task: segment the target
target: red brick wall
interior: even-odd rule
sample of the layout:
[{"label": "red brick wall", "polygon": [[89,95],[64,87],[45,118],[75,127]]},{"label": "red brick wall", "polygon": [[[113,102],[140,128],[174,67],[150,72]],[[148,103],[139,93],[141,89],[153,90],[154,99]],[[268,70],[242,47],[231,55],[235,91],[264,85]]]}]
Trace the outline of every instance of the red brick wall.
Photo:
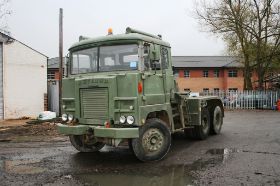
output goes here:
[{"label": "red brick wall", "polygon": [[[210,92],[214,90],[214,88],[218,88],[221,90],[227,90],[230,88],[236,88],[239,90],[243,90],[243,73],[242,69],[238,69],[238,77],[228,77],[228,70],[231,70],[229,69],[221,69],[223,68],[218,69],[219,71],[219,77],[214,77],[214,70],[218,68],[206,68],[204,69],[185,69],[190,71],[190,78],[186,77],[185,79],[184,74],[184,69],[179,70],[179,76],[177,79],[177,81],[180,91],[184,91],[184,89],[189,89],[193,92],[200,92],[205,88],[209,88]],[[208,70],[208,73],[209,77],[203,77],[203,70]]]},{"label": "red brick wall", "polygon": [[58,80],[59,80],[60,75],[59,72],[60,71],[55,71],[55,79]]}]

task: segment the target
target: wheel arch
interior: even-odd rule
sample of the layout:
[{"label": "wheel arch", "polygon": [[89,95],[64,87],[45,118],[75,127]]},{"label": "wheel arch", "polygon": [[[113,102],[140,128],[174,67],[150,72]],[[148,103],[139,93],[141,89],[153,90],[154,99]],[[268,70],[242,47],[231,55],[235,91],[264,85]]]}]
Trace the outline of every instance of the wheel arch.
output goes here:
[{"label": "wheel arch", "polygon": [[171,124],[172,120],[171,120],[167,110],[156,110],[158,111],[153,111],[148,113],[146,117],[146,120],[154,118],[157,118],[161,120],[166,124],[169,129],[171,129],[172,124],[171,126]]}]

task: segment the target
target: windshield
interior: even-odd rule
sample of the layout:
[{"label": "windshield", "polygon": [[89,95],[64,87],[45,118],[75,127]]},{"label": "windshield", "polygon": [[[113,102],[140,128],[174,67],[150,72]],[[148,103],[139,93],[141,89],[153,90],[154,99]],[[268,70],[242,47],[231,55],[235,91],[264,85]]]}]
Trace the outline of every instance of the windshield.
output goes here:
[{"label": "windshield", "polygon": [[99,47],[99,51],[97,47],[78,51],[72,53],[72,57],[71,74],[77,74],[95,72],[121,71],[125,70],[129,71],[138,69],[139,58],[138,53],[138,47],[135,43],[131,45],[125,45],[103,46]]}]

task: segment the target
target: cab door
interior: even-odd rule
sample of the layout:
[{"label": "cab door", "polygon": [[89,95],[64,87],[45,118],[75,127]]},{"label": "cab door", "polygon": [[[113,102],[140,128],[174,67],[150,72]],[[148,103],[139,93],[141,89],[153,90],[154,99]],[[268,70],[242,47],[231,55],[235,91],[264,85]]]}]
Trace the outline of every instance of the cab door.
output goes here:
[{"label": "cab door", "polygon": [[160,60],[162,65],[163,83],[164,90],[165,96],[165,102],[168,103],[170,102],[171,97],[171,93],[174,92],[174,77],[172,68],[171,59],[170,48],[163,46],[161,46],[160,49]]}]

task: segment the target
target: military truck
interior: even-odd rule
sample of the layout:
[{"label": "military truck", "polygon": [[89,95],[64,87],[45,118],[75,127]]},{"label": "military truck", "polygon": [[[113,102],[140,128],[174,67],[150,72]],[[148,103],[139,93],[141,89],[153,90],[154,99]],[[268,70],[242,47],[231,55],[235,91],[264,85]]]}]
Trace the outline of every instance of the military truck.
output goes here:
[{"label": "military truck", "polygon": [[154,161],[162,159],[169,151],[171,144],[171,135],[176,132],[183,131],[188,135],[200,140],[206,139],[209,134],[219,134],[223,123],[224,111],[222,101],[217,97],[191,97],[189,92],[179,92],[173,73],[170,44],[162,40],[161,35],[157,36],[128,27],[125,34],[113,35],[111,29],[109,34],[103,37],[91,38],[80,36],[79,41],[69,48],[69,59],[67,63],[67,75],[62,82],[62,122],[57,124],[58,131],[63,134],[69,135],[71,144],[80,152],[93,152],[98,151],[106,145],[117,147],[121,142],[127,142],[137,158],[142,161]]}]

